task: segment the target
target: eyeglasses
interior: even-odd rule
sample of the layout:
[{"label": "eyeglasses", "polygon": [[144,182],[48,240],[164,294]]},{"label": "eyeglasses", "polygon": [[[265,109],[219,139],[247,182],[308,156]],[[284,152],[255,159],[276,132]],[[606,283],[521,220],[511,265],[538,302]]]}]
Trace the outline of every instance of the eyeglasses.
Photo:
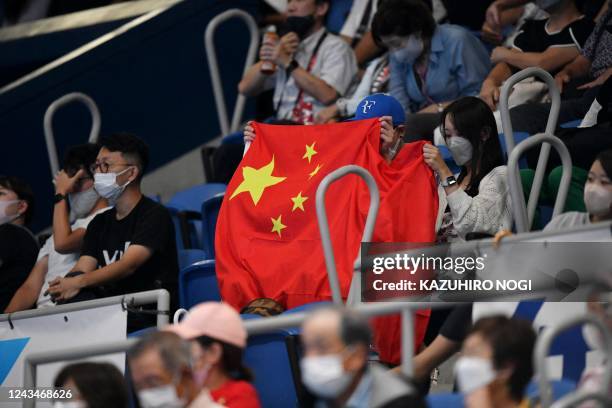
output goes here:
[{"label": "eyeglasses", "polygon": [[97,162],[89,167],[90,170],[92,174],[97,172],[97,168],[98,170],[99,168],[101,173],[108,173],[109,169],[113,166],[131,166],[134,164],[128,163],[117,163],[113,164],[105,162]]}]

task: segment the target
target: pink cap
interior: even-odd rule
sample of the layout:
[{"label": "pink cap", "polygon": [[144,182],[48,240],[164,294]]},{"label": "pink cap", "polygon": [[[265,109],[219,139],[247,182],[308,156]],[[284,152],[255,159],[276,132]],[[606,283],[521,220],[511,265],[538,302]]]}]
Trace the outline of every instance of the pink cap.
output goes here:
[{"label": "pink cap", "polygon": [[226,304],[218,302],[204,302],[191,308],[186,316],[180,323],[167,326],[165,330],[173,332],[182,338],[188,340],[203,336],[207,336],[242,348],[246,346],[247,334],[239,314],[230,306]]}]

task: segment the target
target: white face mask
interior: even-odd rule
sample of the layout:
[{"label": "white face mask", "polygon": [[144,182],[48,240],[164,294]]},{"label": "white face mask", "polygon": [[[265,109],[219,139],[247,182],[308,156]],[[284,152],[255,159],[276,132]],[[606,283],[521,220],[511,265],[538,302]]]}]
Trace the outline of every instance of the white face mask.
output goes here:
[{"label": "white face mask", "polygon": [[81,192],[73,193],[69,194],[69,201],[72,214],[77,218],[82,218],[88,215],[95,205],[100,197],[96,191],[92,186],[90,189]]},{"label": "white face mask", "polygon": [[119,186],[116,181],[116,178],[131,168],[129,167],[119,173],[94,173],[94,187],[98,194],[102,197],[107,199],[113,205],[117,200],[131,181],[129,181],[122,186]]},{"label": "white face mask", "polygon": [[473,149],[472,145],[468,139],[458,136],[453,136],[448,139],[446,143],[456,164],[459,166],[463,166],[472,159],[473,153]]},{"label": "white face mask", "polygon": [[304,357],[301,361],[301,372],[304,385],[314,394],[322,398],[329,399],[335,398],[347,389],[353,377],[352,373],[344,373],[342,354],[332,354],[330,355]]},{"label": "white face mask", "polygon": [[398,49],[393,51],[392,54],[397,61],[404,64],[413,64],[416,59],[422,54],[424,47],[423,41],[415,36],[411,35],[402,47]]},{"label": "white face mask", "polygon": [[82,401],[72,401],[68,400],[70,401],[58,401],[54,402],[53,407],[54,408],[87,408],[87,405]]},{"label": "white face mask", "polygon": [[612,204],[612,191],[598,184],[587,182],[584,189],[584,200],[587,211],[589,214],[597,216],[604,216],[610,213],[610,209]]},{"label": "white face mask", "polygon": [[10,222],[19,217],[20,214],[18,212],[14,214],[9,214],[7,213],[8,207],[12,205],[20,202],[22,200],[10,200],[6,201],[0,201],[0,225]]},{"label": "white face mask", "polygon": [[186,404],[177,395],[175,387],[172,383],[161,387],[142,390],[138,394],[139,401],[142,408],[184,408]]},{"label": "white face mask", "polygon": [[495,378],[496,374],[491,363],[488,359],[477,357],[468,357],[464,356],[459,358],[455,365],[454,370],[460,392],[466,396],[476,390],[486,386],[492,382]]}]

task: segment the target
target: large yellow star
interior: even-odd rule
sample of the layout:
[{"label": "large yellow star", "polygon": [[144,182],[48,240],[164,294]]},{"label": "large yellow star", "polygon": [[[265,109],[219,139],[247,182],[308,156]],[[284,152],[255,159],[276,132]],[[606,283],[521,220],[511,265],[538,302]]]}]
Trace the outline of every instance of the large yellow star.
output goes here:
[{"label": "large yellow star", "polygon": [[230,198],[230,200],[239,194],[245,192],[249,192],[253,201],[254,205],[257,205],[262,195],[265,188],[275,185],[285,180],[287,177],[281,177],[271,176],[274,169],[274,155],[270,162],[264,166],[258,169],[253,168],[245,165],[242,170],[244,179],[240,185],[235,189]]},{"label": "large yellow star", "polygon": [[281,237],[281,231],[286,228],[286,226],[282,224],[281,219],[282,215],[279,215],[277,219],[271,218],[273,225],[271,232],[277,232],[279,237]]},{"label": "large yellow star", "polygon": [[292,212],[299,208],[300,209],[304,212],[305,210],[303,206],[303,203],[309,198],[307,197],[303,197],[301,196],[301,192],[299,192],[299,193],[296,197],[292,197],[291,200],[292,200],[294,204],[293,205]]},{"label": "large yellow star", "polygon": [[304,158],[308,160],[309,164],[311,161],[312,156],[313,156],[317,154],[317,151],[314,150],[314,147],[316,142],[313,142],[312,145],[305,145],[306,152],[305,153],[302,158],[304,159]]},{"label": "large yellow star", "polygon": [[314,170],[310,173],[309,174],[309,179],[310,179],[317,174],[322,167],[321,163],[320,165],[319,163]]}]

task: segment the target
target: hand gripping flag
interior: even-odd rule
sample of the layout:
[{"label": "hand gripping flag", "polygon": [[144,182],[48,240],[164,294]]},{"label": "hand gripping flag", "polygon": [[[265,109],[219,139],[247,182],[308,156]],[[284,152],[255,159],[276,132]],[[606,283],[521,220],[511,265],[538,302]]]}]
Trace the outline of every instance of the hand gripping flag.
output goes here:
[{"label": "hand gripping flag", "polygon": [[[216,271],[222,298],[239,310],[255,298],[270,297],[288,309],[310,302],[330,300],[331,296],[316,215],[315,202],[316,189],[324,176],[345,165],[354,164],[366,168],[375,179],[380,191],[381,203],[372,242],[432,242],[435,238],[435,222],[438,204],[436,183],[432,172],[422,159],[422,142],[405,145],[390,165],[379,155],[380,127],[377,118],[329,125],[303,126],[253,124],[257,136],[229,184],[218,218],[216,233]],[[357,175],[349,175],[331,185],[326,194],[326,207],[342,295],[347,297],[369,205],[369,194],[365,184]],[[383,350],[399,346],[399,318],[384,318],[377,321],[395,322],[396,331],[376,338],[382,361],[399,361],[399,348],[390,355]],[[426,328],[428,312],[417,315],[416,343],[420,344]]]}]

